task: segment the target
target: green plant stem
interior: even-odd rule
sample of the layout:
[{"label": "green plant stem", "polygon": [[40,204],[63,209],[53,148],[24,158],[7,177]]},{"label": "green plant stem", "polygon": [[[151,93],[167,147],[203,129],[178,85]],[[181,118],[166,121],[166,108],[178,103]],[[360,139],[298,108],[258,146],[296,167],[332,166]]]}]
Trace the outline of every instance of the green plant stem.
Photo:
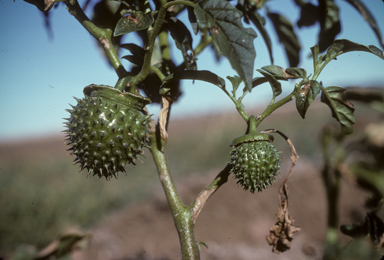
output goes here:
[{"label": "green plant stem", "polygon": [[296,85],[294,90],[290,94],[278,101],[272,104],[268,105],[266,109],[257,117],[256,122],[256,127],[268,116],[273,112],[280,107],[293,100],[293,99],[300,90],[300,86],[298,85]]},{"label": "green plant stem", "polygon": [[224,184],[228,181],[228,176],[230,175],[230,171],[233,167],[229,164],[227,164],[225,168],[221,171],[207,187],[202,191],[200,193],[195,200],[191,203],[190,207],[193,208],[192,216],[193,220],[194,224],[198,216],[208,199]]},{"label": "green plant stem", "polygon": [[248,123],[249,118],[246,114],[244,110],[244,106],[239,98],[237,101],[235,93],[234,92],[232,96],[225,88],[221,88],[228,97],[232,100],[235,105],[237,110],[244,120]]},{"label": "green plant stem", "polygon": [[159,40],[162,57],[166,62],[171,60],[171,56],[169,44],[168,39],[168,35],[167,31],[161,31],[159,34]]},{"label": "green plant stem", "polygon": [[125,91],[124,90],[126,87],[129,81],[130,77],[129,76],[125,77],[119,78],[118,82],[115,84],[114,88],[115,88],[121,91]]},{"label": "green plant stem", "polygon": [[159,135],[155,135],[152,139],[152,146],[151,151],[158,171],[159,177],[161,182],[168,202],[170,207],[176,228],[178,233],[181,246],[182,260],[199,260],[199,250],[194,237],[194,225],[192,217],[192,211],[191,207],[186,207],[182,202],[176,188],[170,172],[165,154],[160,150],[159,150],[157,142],[161,139]]},{"label": "green plant stem", "polygon": [[193,7],[197,6],[196,5],[196,4],[190,1],[180,0],[177,0],[169,2],[164,5],[165,8],[168,8],[172,6],[180,4],[187,5]]},{"label": "green plant stem", "polygon": [[209,36],[205,33],[204,32],[199,43],[196,47],[194,51],[194,56],[196,56],[201,53],[204,49],[212,43],[213,39],[211,36]]},{"label": "green plant stem", "polygon": [[149,37],[148,38],[148,44],[146,48],[145,49],[146,51],[144,57],[143,65],[141,70],[130,82],[130,86],[135,86],[140,82],[145,79],[151,70],[151,62],[153,50],[156,38],[160,32],[163,23],[167,10],[164,4],[159,10],[157,18],[153,27],[153,28],[148,30]]},{"label": "green plant stem", "polygon": [[[329,131],[323,130],[321,137],[321,141],[324,161],[323,168],[321,172],[322,177],[327,197],[327,216],[327,223],[326,244],[329,246],[333,246],[337,245],[339,239],[338,236],[339,223],[338,206],[340,192],[341,180],[341,174],[339,170],[339,167],[343,162],[345,158],[345,151],[342,145],[343,138],[337,137],[339,136],[334,136],[334,133]],[[331,144],[333,148],[331,151]]]},{"label": "green plant stem", "polygon": [[160,80],[163,81],[166,77],[159,68],[158,68],[154,66],[152,66],[151,69],[154,73],[156,73]]},{"label": "green plant stem", "polygon": [[77,1],[64,1],[69,11],[82,25],[91,35],[99,41],[105,52],[108,59],[115,70],[119,78],[125,77],[127,73],[120,61],[111,40],[112,34],[112,29],[103,29],[96,26],[85,14],[80,6]]}]

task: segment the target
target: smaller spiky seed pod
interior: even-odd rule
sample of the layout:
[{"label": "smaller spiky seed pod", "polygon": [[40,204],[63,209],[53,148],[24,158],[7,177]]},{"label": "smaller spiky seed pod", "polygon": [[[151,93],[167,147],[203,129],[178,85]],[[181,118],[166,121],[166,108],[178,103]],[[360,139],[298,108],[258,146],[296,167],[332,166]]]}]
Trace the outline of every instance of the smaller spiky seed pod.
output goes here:
[{"label": "smaller spiky seed pod", "polygon": [[125,172],[125,166],[129,164],[135,164],[138,155],[143,155],[143,147],[149,147],[151,135],[148,126],[151,116],[146,113],[143,109],[146,105],[150,103],[150,100],[141,96],[130,93],[123,93],[118,90],[108,86],[91,84],[84,89],[85,98],[81,99],[74,98],[78,101],[76,106],[71,105],[72,109],[66,110],[71,114],[66,123],[67,144],[71,146],[70,150],[72,155],[76,156],[74,163],[80,163],[80,170],[87,169],[88,173],[109,179],[113,176],[117,178],[118,172]]},{"label": "smaller spiky seed pod", "polygon": [[[254,128],[250,126],[250,133],[237,138],[233,140],[230,146],[232,147],[230,164],[232,165],[231,173],[233,173],[238,185],[243,187],[244,190],[248,190],[253,193],[256,191],[260,192],[260,191],[265,190],[275,181],[275,177],[278,173],[280,168],[280,155],[276,148],[271,144],[273,137],[266,134],[255,133],[255,126]],[[252,115],[250,125],[255,119]]]}]

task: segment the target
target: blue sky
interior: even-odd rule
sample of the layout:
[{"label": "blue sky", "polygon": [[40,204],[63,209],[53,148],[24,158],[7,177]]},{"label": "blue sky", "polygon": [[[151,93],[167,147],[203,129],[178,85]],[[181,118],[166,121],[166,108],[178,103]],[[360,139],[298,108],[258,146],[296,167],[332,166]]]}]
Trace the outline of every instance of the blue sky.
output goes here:
[{"label": "blue sky", "polygon": [[[92,38],[68,12],[64,7],[52,10],[51,23],[54,37],[50,38],[44,27],[44,20],[37,8],[21,0],[0,0],[0,30],[2,34],[0,38],[0,82],[1,86],[0,105],[1,116],[0,131],[0,141],[12,139],[22,139],[33,136],[55,134],[63,130],[62,118],[68,117],[67,108],[76,103],[73,97],[83,97],[83,88],[90,84],[103,84],[113,86],[117,80],[116,74],[107,64]],[[356,52],[340,56],[336,61],[332,61],[319,78],[325,86],[336,85],[342,86],[359,85],[363,86],[378,85],[384,81],[384,61],[368,53]],[[223,111],[234,111],[234,105],[218,87],[200,82],[184,82],[182,88],[184,93],[179,102],[173,106],[172,116],[179,117]],[[342,32],[336,37],[340,39],[346,38],[361,44],[380,46],[372,30],[355,9],[342,0],[334,0],[341,10]],[[198,68],[202,70],[210,70],[222,77],[236,75],[225,58],[219,63],[215,63],[212,52],[204,51],[198,58]],[[257,88],[244,99],[249,114],[256,113],[253,108],[270,100],[270,88],[266,85]],[[292,1],[282,0],[271,0],[268,5],[271,11],[284,13],[294,24],[298,19],[299,13]],[[316,43],[319,27],[315,26],[310,29],[300,29],[299,34],[303,57],[310,55],[310,48]],[[377,20],[382,35],[384,35],[384,4],[381,0],[362,0]],[[255,39],[256,56],[255,69],[270,64],[267,49],[261,36]],[[275,36],[271,23],[267,21],[267,27],[273,42],[275,65],[289,67],[283,51]],[[313,60],[305,57],[299,65],[311,73]],[[123,43],[138,42],[129,34],[124,38]],[[288,92],[292,90],[292,83],[283,82],[283,89]],[[150,105],[150,113],[157,114],[159,110],[159,105]],[[128,61],[123,61],[123,65],[129,66]],[[122,52],[120,56],[130,54]],[[199,42],[195,40],[194,47]]]}]

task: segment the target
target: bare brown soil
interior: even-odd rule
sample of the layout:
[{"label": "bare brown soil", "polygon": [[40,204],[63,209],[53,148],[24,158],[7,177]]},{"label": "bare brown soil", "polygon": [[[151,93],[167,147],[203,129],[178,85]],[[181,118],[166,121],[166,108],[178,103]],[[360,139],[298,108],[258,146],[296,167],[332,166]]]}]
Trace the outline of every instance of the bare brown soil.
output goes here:
[{"label": "bare brown soil", "polygon": [[[289,181],[290,195],[290,214],[294,216],[296,223],[302,230],[294,236],[291,250],[278,255],[273,253],[265,238],[269,234],[269,229],[276,221],[275,214],[278,208],[277,195],[278,186],[284,178],[279,178],[276,184],[271,187],[268,191],[256,194],[251,194],[236,186],[235,182],[232,178],[211,198],[203,209],[197,221],[195,233],[197,241],[205,241],[210,248],[201,247],[201,259],[209,260],[220,259],[226,260],[233,259],[243,260],[266,259],[321,259],[322,249],[326,227],[326,211],[325,194],[317,167],[308,161],[300,160],[296,168],[293,178]],[[88,249],[74,254],[74,260],[99,259],[114,259],[118,260],[139,259],[180,259],[180,252],[177,235],[165,197],[159,187],[154,187],[152,199],[144,203],[123,209],[108,216],[88,231],[92,233],[93,238]],[[353,188],[347,183],[343,183],[341,211],[341,223],[351,223],[364,216],[361,210],[361,206],[366,198],[366,194]],[[214,177],[217,172],[213,172],[204,177],[191,177],[179,183],[179,191],[182,195],[183,200],[188,204],[205,187],[205,183]],[[286,166],[282,175],[288,170]],[[348,237],[343,238],[348,241]]]},{"label": "bare brown soil", "polygon": [[[323,242],[325,238],[326,226],[326,198],[320,174],[321,166],[321,157],[315,162],[303,158],[299,159],[292,178],[288,182],[290,191],[289,212],[296,220],[295,225],[301,227],[301,231],[295,234],[291,250],[278,255],[273,253],[266,240],[270,228],[277,220],[275,214],[278,208],[278,188],[289,170],[290,162],[287,155],[280,177],[272,187],[261,193],[252,194],[237,187],[234,180],[230,178],[206,204],[197,220],[195,232],[196,240],[206,242],[209,248],[201,247],[201,259],[208,260],[219,259],[223,260],[292,259],[321,259]],[[180,259],[180,250],[177,235],[167,202],[159,184],[153,187],[150,199],[145,202],[124,208],[105,217],[88,230],[82,230],[92,234],[92,239],[88,249],[74,253],[73,258],[77,260],[131,260],[135,259],[148,260],[173,260]],[[63,156],[67,154],[62,135],[30,141],[24,140],[17,143],[0,143],[0,163],[28,156],[28,160],[46,156]],[[368,195],[347,182],[343,182],[340,202],[340,223],[352,223],[363,219],[365,214],[362,206]],[[188,177],[176,183],[184,203],[190,203],[196,196],[215,176],[222,169],[215,169],[205,175],[191,173]],[[172,124],[171,131],[187,134],[209,124],[213,116],[181,122],[176,121]],[[276,114],[277,120],[285,119],[286,110]],[[341,235],[344,241],[349,241],[348,237]],[[226,127],[223,122],[221,127]]]}]

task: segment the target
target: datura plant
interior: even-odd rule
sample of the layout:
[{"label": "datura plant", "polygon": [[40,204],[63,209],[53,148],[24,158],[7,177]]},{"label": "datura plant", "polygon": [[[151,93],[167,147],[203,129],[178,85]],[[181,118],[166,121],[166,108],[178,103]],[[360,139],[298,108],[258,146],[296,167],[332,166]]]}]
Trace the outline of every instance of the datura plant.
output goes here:
[{"label": "datura plant", "polygon": [[[281,4],[276,2],[243,0],[239,1],[213,0],[152,0],[132,0],[98,1],[92,19],[88,18],[78,0],[25,0],[45,12],[45,18],[49,21],[51,7],[65,5],[69,12],[97,41],[109,63],[116,72],[117,78],[114,86],[92,84],[84,88],[84,97],[78,97],[70,110],[65,123],[67,142],[75,163],[92,175],[109,179],[117,176],[119,172],[134,171],[132,167],[147,148],[151,152],[179,235],[182,260],[200,259],[200,249],[195,239],[194,230],[195,221],[206,202],[232,175],[243,189],[252,192],[261,192],[274,183],[280,169],[282,154],[273,144],[273,134],[278,134],[286,140],[291,150],[291,166],[289,174],[280,185],[278,219],[266,239],[276,253],[290,249],[293,234],[301,229],[294,226],[294,218],[288,214],[288,190],[287,181],[298,158],[293,142],[278,129],[260,130],[259,125],[280,107],[292,101],[296,103],[297,112],[304,119],[309,106],[317,97],[331,109],[332,115],[339,123],[344,134],[352,134],[354,121],[354,105],[344,97],[344,87],[334,86],[324,86],[318,79],[324,68],[339,56],[352,51],[363,51],[384,59],[382,51],[373,45],[366,46],[344,39],[335,38],[340,31],[339,8],[333,0],[319,0],[317,5],[303,1],[293,1],[301,11],[301,17],[297,23],[298,27],[320,24],[319,38],[311,49],[313,69],[309,75],[306,69],[297,67],[300,60],[300,45],[293,26],[283,15],[269,11],[268,5]],[[184,80],[204,81],[218,87],[228,96],[245,123],[237,138],[229,144],[232,148],[225,167],[188,206],[182,202],[172,178],[165,153],[168,135],[167,128],[170,123],[170,110],[181,94],[179,83]],[[256,70],[259,76],[254,77],[256,52],[254,45],[257,30],[264,40],[273,63],[272,45],[269,33],[264,26],[266,18],[271,21],[287,55],[288,69],[272,64]],[[200,57],[205,49],[213,50],[218,58],[223,57],[227,59],[237,75],[233,76],[219,75],[207,70],[198,70],[198,63],[205,58]],[[272,98],[259,114],[248,115],[243,104],[244,97],[256,93],[258,86],[265,83],[271,86]],[[381,34],[373,17],[361,0],[347,1],[363,15],[381,43]],[[145,106],[152,102],[161,104],[157,124]],[[127,34],[134,35],[142,40],[142,46],[124,41]],[[170,49],[172,43],[180,53],[181,63],[177,64]],[[283,91],[282,82],[294,80],[291,91]],[[127,49],[132,54],[121,57],[117,54],[119,49]],[[132,66],[125,68],[120,59],[127,59]],[[181,13],[188,13],[188,18],[183,19]],[[90,0],[85,6],[95,2]]]}]

